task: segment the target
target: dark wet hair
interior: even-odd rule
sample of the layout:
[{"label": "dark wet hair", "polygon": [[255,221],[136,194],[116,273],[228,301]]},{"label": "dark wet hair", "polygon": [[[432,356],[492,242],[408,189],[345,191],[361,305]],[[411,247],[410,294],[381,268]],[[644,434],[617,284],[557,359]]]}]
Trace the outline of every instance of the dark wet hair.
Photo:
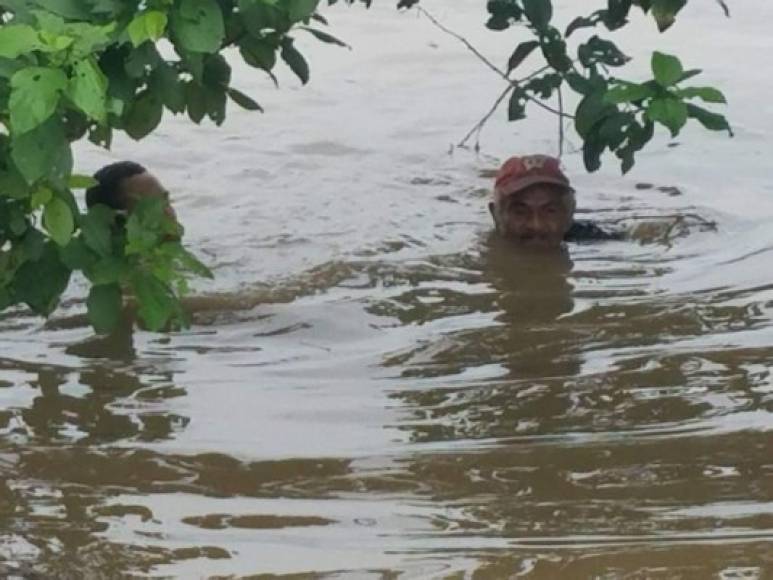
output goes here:
[{"label": "dark wet hair", "polygon": [[103,204],[115,210],[127,210],[125,202],[121,195],[120,187],[123,180],[146,172],[146,168],[136,162],[128,161],[121,161],[104,166],[93,175],[98,184],[86,190],[86,203],[89,208],[97,204]]}]

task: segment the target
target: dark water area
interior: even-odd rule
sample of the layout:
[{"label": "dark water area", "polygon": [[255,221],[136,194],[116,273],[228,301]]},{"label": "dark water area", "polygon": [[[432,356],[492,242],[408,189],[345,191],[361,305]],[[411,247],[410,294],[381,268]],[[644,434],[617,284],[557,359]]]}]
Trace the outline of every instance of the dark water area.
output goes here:
[{"label": "dark water area", "polygon": [[[659,141],[625,179],[613,167],[585,176],[578,154],[564,157],[578,188],[582,215],[632,232],[631,240],[569,245],[563,253],[525,253],[490,235],[486,206],[492,171],[508,154],[555,149],[554,119],[537,115],[519,127],[495,119],[484,134],[482,154],[448,148],[468,131],[500,91],[497,79],[459,45],[414,15],[398,15],[386,4],[369,12],[338,7],[329,11],[336,32],[356,48],[351,52],[313,45],[314,83],[300,91],[287,75],[279,92],[242,69],[236,78],[268,109],[264,117],[237,112],[222,130],[172,119],[143,144],[117,143],[110,154],[83,149],[78,162],[92,169],[109,159],[132,157],[150,166],[170,187],[193,249],[215,268],[217,280],[190,300],[195,325],[187,332],[154,335],[127,327],[110,337],[95,337],[85,325],[78,286],[48,323],[15,311],[0,317],[0,576],[12,578],[604,578],[764,579],[773,575],[773,313],[770,154],[771,107],[763,97],[773,85],[753,59],[740,66],[740,55],[767,55],[773,46],[764,22],[773,9],[756,0],[737,7],[729,23],[711,2],[686,14],[684,27],[661,41],[706,69],[707,82],[727,86],[736,140],[689,130],[676,148]],[[465,1],[455,10],[428,1],[427,7],[493,57],[507,59],[511,45],[482,28],[479,3]],[[636,21],[627,51],[644,61],[656,38],[648,23]],[[579,2],[563,2],[556,8],[570,12]]]}]

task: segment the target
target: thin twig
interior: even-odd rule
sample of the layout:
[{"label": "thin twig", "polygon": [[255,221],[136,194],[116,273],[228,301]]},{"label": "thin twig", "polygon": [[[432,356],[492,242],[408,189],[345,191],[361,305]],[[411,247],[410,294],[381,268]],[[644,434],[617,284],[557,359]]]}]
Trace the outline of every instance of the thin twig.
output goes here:
[{"label": "thin twig", "polygon": [[561,159],[564,153],[564,144],[565,138],[564,119],[563,115],[564,107],[564,103],[563,99],[562,90],[560,86],[559,86],[557,91],[558,95],[559,110],[562,114],[558,117],[559,125],[559,149],[558,158]]},{"label": "thin twig", "polygon": [[[438,28],[461,42],[489,68],[514,87],[519,87],[519,81],[514,81],[509,78],[508,74],[496,66],[470,43],[467,39],[455,32],[449,29],[442,24],[431,14],[424,8],[417,6],[416,8],[419,13],[424,15]],[[525,98],[540,107],[554,114],[568,118],[573,118],[573,116],[564,113],[544,103],[530,95],[524,94]]]},{"label": "thin twig", "polygon": [[416,6],[419,13],[423,14],[438,28],[447,34],[455,38],[461,42],[474,54],[492,70],[509,81],[506,74],[495,65],[474,47],[467,39],[455,32],[447,28],[425,9],[420,6]]},{"label": "thin twig", "polygon": [[502,94],[497,99],[494,104],[484,117],[479,121],[459,143],[458,147],[462,148],[466,146],[468,140],[472,138],[473,135],[476,135],[476,149],[478,148],[479,142],[479,137],[482,130],[485,125],[495,113],[499,107],[499,106],[510,93],[514,90],[514,86],[508,86]]},{"label": "thin twig", "polygon": [[[515,86],[511,84],[505,90],[497,99],[491,108],[472,128],[468,133],[460,142],[457,147],[463,148],[467,146],[467,142],[474,134],[476,137],[476,152],[479,148],[479,142],[480,136],[484,127],[494,114],[500,105],[511,91],[515,89]],[[535,71],[515,83],[521,84],[535,77],[551,67],[548,65]]]}]

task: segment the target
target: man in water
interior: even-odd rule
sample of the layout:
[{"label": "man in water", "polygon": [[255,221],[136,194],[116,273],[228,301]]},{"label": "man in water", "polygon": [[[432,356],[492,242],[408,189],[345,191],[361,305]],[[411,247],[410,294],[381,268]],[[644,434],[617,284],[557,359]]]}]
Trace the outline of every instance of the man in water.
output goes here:
[{"label": "man in water", "polygon": [[[130,161],[122,161],[105,166],[94,174],[94,178],[98,183],[86,191],[86,203],[89,208],[97,204],[102,204],[120,212],[131,213],[141,199],[152,197],[161,197],[169,202],[169,194],[156,177],[140,164]],[[176,221],[176,215],[171,205],[167,205],[166,211],[167,215]]]},{"label": "man in water", "polygon": [[563,242],[622,239],[622,234],[606,232],[592,223],[574,221],[574,215],[576,207],[575,192],[566,176],[561,170],[559,159],[542,155],[530,155],[521,157],[513,157],[506,161],[497,174],[492,202],[489,207],[499,234],[512,241],[527,246],[554,248],[560,246]]}]

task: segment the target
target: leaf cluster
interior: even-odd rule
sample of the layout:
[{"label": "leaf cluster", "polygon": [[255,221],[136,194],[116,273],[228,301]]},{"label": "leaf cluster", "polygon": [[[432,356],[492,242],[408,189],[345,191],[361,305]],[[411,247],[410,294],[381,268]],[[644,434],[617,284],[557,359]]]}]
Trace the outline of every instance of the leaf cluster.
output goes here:
[{"label": "leaf cluster", "polygon": [[651,65],[653,77],[643,82],[633,82],[620,78],[615,72],[631,60],[613,41],[592,32],[571,51],[570,40],[578,30],[602,27],[609,31],[621,30],[629,21],[632,11],[637,10],[653,18],[658,29],[663,33],[671,27],[688,0],[606,0],[605,7],[575,18],[564,31],[554,25],[554,8],[551,0],[489,0],[487,6],[489,16],[487,27],[499,31],[518,26],[529,31],[532,38],[518,43],[508,61],[506,69],[508,77],[533,55],[539,53],[545,64],[538,74],[514,82],[507,114],[511,122],[526,118],[529,104],[549,100],[566,87],[580,96],[573,118],[576,130],[582,139],[585,164],[589,172],[600,168],[603,153],[608,150],[619,158],[624,172],[630,171],[635,162],[635,155],[653,138],[656,125],[663,125],[675,137],[692,118],[708,130],[733,132],[724,116],[696,104],[696,100],[711,104],[726,104],[725,96],[714,87],[700,86],[686,87],[682,84],[702,71],[685,69],[678,57],[654,51]]},{"label": "leaf cluster", "polygon": [[[184,323],[179,297],[187,290],[190,276],[210,276],[210,272],[180,245],[180,235],[157,204],[141,205],[127,218],[101,206],[82,213],[73,191],[92,185],[92,179],[74,173],[72,143],[84,139],[109,148],[115,131],[123,131],[137,141],[155,131],[165,114],[186,115],[197,124],[207,118],[218,125],[224,121],[229,101],[249,110],[261,110],[260,104],[231,85],[231,67],[222,54],[233,49],[249,64],[273,78],[276,64],[282,60],[304,84],[310,79],[309,65],[294,43],[295,33],[311,34],[323,42],[344,44],[320,28],[326,22],[317,12],[318,0],[0,0],[0,199],[0,309],[22,303],[43,316],[52,313],[75,271],[81,272],[92,285],[87,303],[91,320],[97,331],[107,331],[115,325],[125,293],[133,294],[145,326],[155,330]],[[161,43],[169,44],[169,50],[160,50]]]}]

